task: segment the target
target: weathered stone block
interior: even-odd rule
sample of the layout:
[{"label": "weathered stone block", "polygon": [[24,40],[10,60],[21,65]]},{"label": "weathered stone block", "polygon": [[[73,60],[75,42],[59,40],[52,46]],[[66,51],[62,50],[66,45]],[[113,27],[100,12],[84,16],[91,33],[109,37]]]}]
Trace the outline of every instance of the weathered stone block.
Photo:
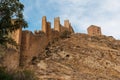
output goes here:
[{"label": "weathered stone block", "polygon": [[101,28],[97,26],[93,25],[90,26],[90,28],[89,26],[87,30],[89,35],[93,36],[97,36],[102,35],[101,30]]}]

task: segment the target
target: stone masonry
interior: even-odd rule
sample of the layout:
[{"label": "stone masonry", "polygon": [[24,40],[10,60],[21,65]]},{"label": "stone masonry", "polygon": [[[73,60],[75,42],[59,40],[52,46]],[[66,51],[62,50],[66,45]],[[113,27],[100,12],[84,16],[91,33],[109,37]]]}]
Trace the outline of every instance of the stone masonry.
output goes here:
[{"label": "stone masonry", "polygon": [[68,21],[70,20],[64,20],[64,27],[69,31],[72,33],[74,33],[74,31],[72,27],[70,22]]},{"label": "stone masonry", "polygon": [[87,30],[89,35],[92,36],[98,36],[102,35],[101,30],[101,28],[97,26],[93,25],[90,26],[90,28],[89,26]]},{"label": "stone masonry", "polygon": [[51,23],[49,22],[47,22],[47,33],[46,34],[48,38],[48,41],[52,40],[51,39]]},{"label": "stone masonry", "polygon": [[[21,43],[21,38],[22,34],[21,36],[22,32],[22,28],[18,29],[17,30],[12,32],[11,37],[15,40],[18,45],[22,44]],[[14,19],[10,21],[13,23],[11,24],[14,24],[16,20]]]},{"label": "stone masonry", "polygon": [[64,25],[66,28],[70,28],[70,25],[69,20],[64,20]]},{"label": "stone masonry", "polygon": [[42,19],[42,31],[45,33],[47,33],[47,23],[46,16],[43,16]]},{"label": "stone masonry", "polygon": [[[13,39],[20,45],[20,59],[21,61],[19,62],[23,62],[20,64],[28,64],[33,58],[38,56],[38,55],[42,54],[42,53],[50,41],[54,40],[55,39],[60,37],[60,33],[61,33],[67,30],[68,31],[72,33],[74,33],[74,31],[69,20],[65,20],[64,22],[64,26],[63,27],[60,23],[60,18],[58,17],[54,18],[54,29],[51,29],[51,22],[47,21],[46,16],[43,16],[42,19],[42,30],[40,31],[35,31],[35,33],[33,33],[30,31],[24,30],[26,31],[22,31],[22,29],[19,29],[14,32],[14,34],[12,34]],[[96,36],[101,35],[101,31],[100,27],[99,27],[92,25],[88,28],[88,34],[94,36]]]},{"label": "stone masonry", "polygon": [[60,18],[59,17],[55,17],[57,18],[54,18],[54,30],[55,30],[60,32],[61,30],[60,22]]},{"label": "stone masonry", "polygon": [[[21,32],[22,38],[20,38],[21,40],[21,54],[20,52],[21,56],[21,59],[20,59],[22,63],[19,64],[25,65],[23,64],[28,64],[33,58],[38,56],[38,55],[42,54],[42,53],[47,45],[48,45],[49,42],[57,38],[59,38],[61,31],[61,30],[64,31],[66,30],[72,32],[70,31],[74,32],[71,26],[70,27],[69,19],[68,22],[67,21],[66,26],[62,26],[60,23],[60,18],[58,17],[54,18],[54,29],[51,29],[51,22],[47,21],[47,20],[46,16],[43,16],[42,19],[42,30],[40,31],[35,31],[35,33],[30,32],[32,31],[28,31],[26,30]],[[15,34],[18,35],[18,34],[19,33]],[[71,27],[71,31],[70,29]]]},{"label": "stone masonry", "polygon": [[[38,56],[38,55],[42,55],[42,54],[46,47],[49,43],[51,41],[57,38],[59,38],[61,33],[67,30],[68,31],[72,33],[74,33],[74,31],[69,20],[65,20],[64,22],[64,26],[60,24],[60,18],[58,17],[54,18],[54,29],[51,29],[51,23],[47,21],[46,16],[43,16],[42,19],[42,30],[36,31],[34,33],[30,31],[26,30],[22,31],[22,29],[21,28],[17,30],[11,34],[12,37],[20,47],[19,49],[19,53],[18,51],[17,54],[15,52],[15,55],[18,55],[16,56],[20,58],[16,58],[19,59],[15,61],[19,62],[20,59],[20,64],[22,65],[29,64],[32,60],[34,58]],[[100,27],[92,25],[86,30],[88,30],[88,34],[92,36],[95,36],[102,35]],[[14,63],[17,65],[20,65],[16,63]],[[14,24],[14,20],[12,23]]]},{"label": "stone masonry", "polygon": [[33,58],[39,56],[37,55],[42,54],[42,52],[48,44],[48,39],[45,33],[36,34],[31,32],[32,31],[26,31],[28,30],[22,32],[23,37],[22,35],[21,51],[21,54],[20,52],[21,56],[20,60],[21,64],[20,62],[21,65],[29,64]]},{"label": "stone masonry", "polygon": [[[10,44],[6,45],[8,46],[8,48],[5,53],[5,57],[3,57],[3,63],[2,61],[3,66],[7,68],[8,71],[14,70],[18,68],[19,66],[20,61],[20,57],[21,49],[20,50],[21,46],[22,34],[22,28],[18,29],[17,30],[12,32],[13,33],[9,33],[9,38],[10,36],[13,40],[14,38],[14,42],[15,40],[18,45],[17,49],[16,46],[14,46]],[[13,19],[12,21],[11,19],[12,24],[14,24],[16,20],[17,19]]]}]

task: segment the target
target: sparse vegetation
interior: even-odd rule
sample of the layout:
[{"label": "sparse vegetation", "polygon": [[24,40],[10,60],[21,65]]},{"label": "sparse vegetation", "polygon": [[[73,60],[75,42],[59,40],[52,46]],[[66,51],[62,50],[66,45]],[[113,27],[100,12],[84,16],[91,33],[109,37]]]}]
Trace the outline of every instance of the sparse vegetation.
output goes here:
[{"label": "sparse vegetation", "polygon": [[19,71],[12,73],[10,73],[6,71],[5,72],[5,68],[0,67],[0,80],[37,80],[37,78],[35,76],[33,71],[27,70]]},{"label": "sparse vegetation", "polygon": [[8,74],[5,70],[4,68],[0,67],[0,80],[13,80],[13,79],[12,75]]},{"label": "sparse vegetation", "polygon": [[33,71],[29,70],[26,70],[22,71],[16,71],[18,72],[14,73],[13,78],[13,80],[36,80],[35,76]]},{"label": "sparse vegetation", "polygon": [[0,60],[2,58],[5,53],[4,48],[2,47],[0,47]]}]

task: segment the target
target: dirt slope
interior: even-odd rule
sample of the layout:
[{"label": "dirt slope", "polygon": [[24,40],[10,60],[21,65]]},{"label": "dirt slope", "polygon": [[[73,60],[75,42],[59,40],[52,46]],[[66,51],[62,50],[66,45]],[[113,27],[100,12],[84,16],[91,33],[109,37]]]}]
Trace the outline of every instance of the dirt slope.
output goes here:
[{"label": "dirt slope", "polygon": [[34,60],[33,59],[34,66],[33,66],[39,79],[40,80],[120,80],[120,41],[115,39],[111,37],[102,36],[94,37],[89,36],[85,34],[73,34],[69,37],[71,38],[62,39],[53,42],[49,44],[45,51],[46,52],[43,52],[44,57],[41,57],[41,56]]}]

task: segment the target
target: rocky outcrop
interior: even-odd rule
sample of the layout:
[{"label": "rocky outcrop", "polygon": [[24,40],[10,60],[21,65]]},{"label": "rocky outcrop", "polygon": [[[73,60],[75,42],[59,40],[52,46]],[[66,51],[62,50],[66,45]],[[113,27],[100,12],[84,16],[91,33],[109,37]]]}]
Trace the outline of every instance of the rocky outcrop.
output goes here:
[{"label": "rocky outcrop", "polygon": [[34,65],[36,72],[36,74],[40,80],[47,80],[51,79],[56,80],[119,80],[120,78],[120,45],[115,43],[117,43],[120,42],[114,39],[110,39],[109,37],[103,36],[98,37],[86,35],[87,34],[74,34],[69,38],[67,38],[63,40],[59,40],[55,42],[48,46],[44,54],[46,54],[46,58],[42,59],[38,59]]},{"label": "rocky outcrop", "polygon": [[[6,68],[7,71],[12,71],[10,72],[17,70],[19,68],[20,58],[20,53],[14,49],[9,48],[9,49],[6,50],[1,53],[5,53],[0,57],[1,62],[0,60],[0,66],[1,64],[0,68],[1,66],[5,68]],[[4,50],[4,49],[3,48],[3,50]]]}]

